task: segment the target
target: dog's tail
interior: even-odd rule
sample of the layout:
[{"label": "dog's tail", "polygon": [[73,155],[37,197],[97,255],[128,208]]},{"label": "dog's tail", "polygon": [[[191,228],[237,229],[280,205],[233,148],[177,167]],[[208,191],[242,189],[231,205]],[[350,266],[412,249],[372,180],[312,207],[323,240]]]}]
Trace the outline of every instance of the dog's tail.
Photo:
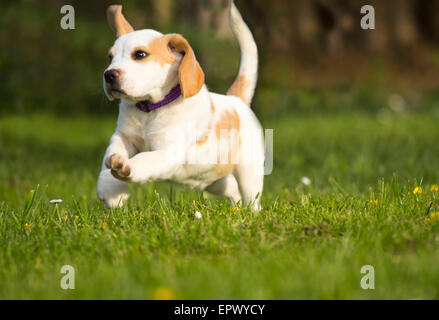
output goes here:
[{"label": "dog's tail", "polygon": [[246,104],[250,106],[253,97],[257,82],[258,64],[258,50],[252,34],[232,0],[231,2],[230,19],[230,26],[238,41],[241,51],[241,60],[239,73],[233,84],[228,91],[227,94],[241,98]]}]

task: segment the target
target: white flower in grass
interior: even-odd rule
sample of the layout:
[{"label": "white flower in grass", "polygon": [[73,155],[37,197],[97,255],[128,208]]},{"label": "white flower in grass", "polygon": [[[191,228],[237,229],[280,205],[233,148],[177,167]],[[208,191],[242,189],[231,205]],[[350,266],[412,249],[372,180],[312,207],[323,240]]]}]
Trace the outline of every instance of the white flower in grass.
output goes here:
[{"label": "white flower in grass", "polygon": [[306,186],[308,186],[312,183],[311,182],[310,178],[306,177],[302,177],[301,179],[301,183]]},{"label": "white flower in grass", "polygon": [[54,199],[49,201],[51,202],[49,203],[54,204],[58,204],[63,202],[63,200],[61,199]]},{"label": "white flower in grass", "polygon": [[401,95],[397,94],[391,94],[388,100],[388,104],[391,109],[395,112],[397,113],[401,113],[404,112],[407,107],[407,104],[405,100]]},{"label": "white flower in grass", "polygon": [[202,218],[202,214],[201,213],[197,211],[198,212],[194,212],[196,213],[194,214],[197,219],[201,219]]}]

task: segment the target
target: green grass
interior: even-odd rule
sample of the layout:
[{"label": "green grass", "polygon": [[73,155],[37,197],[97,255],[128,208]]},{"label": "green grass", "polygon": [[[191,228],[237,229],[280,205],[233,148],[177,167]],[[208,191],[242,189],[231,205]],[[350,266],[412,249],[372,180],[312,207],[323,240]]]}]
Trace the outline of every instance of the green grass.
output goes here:
[{"label": "green grass", "polygon": [[[428,213],[439,211],[439,193],[429,191],[431,185],[439,182],[439,116],[432,113],[403,115],[381,114],[297,115],[265,123],[265,127],[274,129],[274,173],[266,178],[262,212],[258,214],[242,209],[229,208],[225,200],[167,184],[154,184],[132,187],[132,196],[127,206],[119,210],[108,211],[95,197],[95,185],[102,156],[115,124],[115,118],[107,117],[70,118],[36,115],[26,117],[4,116],[0,122],[0,298],[50,298],[61,299],[94,298],[123,298],[148,299],[157,297],[157,288],[168,288],[173,296],[184,299],[288,299],[305,298],[370,299],[393,298],[402,299],[439,298],[439,224],[426,225],[424,221]],[[67,264],[74,266],[76,271],[76,290],[60,290],[60,267]],[[362,265],[374,265],[376,290],[361,290]],[[299,183],[302,176],[309,176],[313,183],[307,187]],[[423,186],[424,194],[414,195],[412,191],[418,184]],[[48,200],[60,198],[65,201],[56,207]],[[194,219],[195,210],[203,214],[202,220]]]}]

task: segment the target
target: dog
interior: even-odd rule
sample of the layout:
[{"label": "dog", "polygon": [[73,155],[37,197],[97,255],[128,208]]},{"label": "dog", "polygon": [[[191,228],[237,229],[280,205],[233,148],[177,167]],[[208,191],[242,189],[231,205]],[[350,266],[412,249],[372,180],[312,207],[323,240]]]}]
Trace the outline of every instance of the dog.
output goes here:
[{"label": "dog", "polygon": [[205,75],[188,41],[181,34],[164,34],[150,29],[135,31],[124,16],[120,5],[111,5],[107,10],[108,21],[117,38],[108,55],[110,63],[103,76],[104,91],[110,100],[120,99],[119,114],[116,128],[105,154],[97,184],[97,196],[109,208],[122,207],[129,197],[127,182],[141,184],[153,181],[171,181],[228,198],[231,204],[248,206],[255,211],[261,210],[260,201],[263,189],[263,176],[265,145],[262,126],[250,107],[257,82],[258,64],[258,50],[252,34],[232,0],[230,6],[230,26],[241,48],[241,62],[238,75],[226,95],[210,93],[205,84]]}]

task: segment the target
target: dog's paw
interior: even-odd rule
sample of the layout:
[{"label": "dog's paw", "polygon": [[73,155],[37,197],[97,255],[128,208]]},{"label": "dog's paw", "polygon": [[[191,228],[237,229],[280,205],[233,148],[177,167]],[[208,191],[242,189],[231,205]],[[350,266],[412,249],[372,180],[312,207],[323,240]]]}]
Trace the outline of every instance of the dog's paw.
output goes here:
[{"label": "dog's paw", "polygon": [[104,202],[107,208],[113,209],[122,207],[129,198],[128,188],[126,184],[118,180],[114,179],[109,170],[104,170],[100,173],[97,185],[97,193],[98,199]]},{"label": "dog's paw", "polygon": [[129,198],[129,194],[125,193],[123,193],[114,197],[102,200],[105,204],[108,209],[111,209],[122,208],[128,199]]},{"label": "dog's paw", "polygon": [[128,159],[118,154],[114,154],[112,155],[106,159],[105,164],[107,168],[111,170],[111,174],[116,178],[122,181],[127,181],[131,180],[129,178],[131,174],[131,168],[128,162]]}]

